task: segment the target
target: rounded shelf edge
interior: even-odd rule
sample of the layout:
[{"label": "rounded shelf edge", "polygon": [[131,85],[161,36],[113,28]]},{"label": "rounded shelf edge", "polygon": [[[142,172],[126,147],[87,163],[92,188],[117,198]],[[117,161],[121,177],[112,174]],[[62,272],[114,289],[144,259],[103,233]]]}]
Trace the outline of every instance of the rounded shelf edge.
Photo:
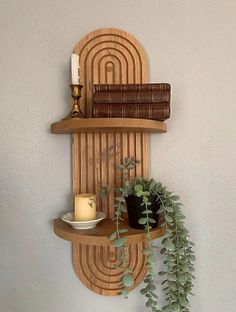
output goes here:
[{"label": "rounded shelf edge", "polygon": [[163,133],[167,132],[167,126],[165,122],[160,121],[145,119],[121,118],[84,118],[80,119],[72,118],[53,123],[51,126],[51,132],[55,134],[77,133],[112,132],[142,132],[159,133]]},{"label": "rounded shelf edge", "polygon": [[[84,230],[78,230],[74,229],[68,224],[60,219],[54,219],[54,231],[56,235],[65,240],[71,241],[73,243],[80,243],[88,245],[105,246],[109,246],[112,244],[108,237],[110,236],[115,229],[115,225],[110,219],[106,219],[99,223],[94,229]],[[129,244],[143,242],[146,240],[145,234],[144,230],[139,230],[129,227],[128,222],[124,221],[124,223],[120,226],[126,228],[130,231],[124,236],[128,239],[127,243]],[[157,239],[165,234],[165,229],[158,227],[158,228],[151,230],[151,239]]]}]

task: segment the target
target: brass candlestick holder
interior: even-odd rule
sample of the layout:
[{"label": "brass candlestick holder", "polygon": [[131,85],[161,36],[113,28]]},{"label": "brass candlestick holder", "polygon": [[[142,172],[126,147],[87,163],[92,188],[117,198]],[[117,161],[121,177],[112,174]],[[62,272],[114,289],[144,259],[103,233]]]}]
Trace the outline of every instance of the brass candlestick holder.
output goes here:
[{"label": "brass candlestick holder", "polygon": [[72,84],[71,86],[70,84],[71,91],[71,95],[73,99],[73,106],[70,114],[65,118],[63,120],[67,119],[76,118],[86,118],[86,117],[82,112],[80,109],[79,102],[80,97],[81,99],[81,91],[83,87],[82,85],[76,84]]}]

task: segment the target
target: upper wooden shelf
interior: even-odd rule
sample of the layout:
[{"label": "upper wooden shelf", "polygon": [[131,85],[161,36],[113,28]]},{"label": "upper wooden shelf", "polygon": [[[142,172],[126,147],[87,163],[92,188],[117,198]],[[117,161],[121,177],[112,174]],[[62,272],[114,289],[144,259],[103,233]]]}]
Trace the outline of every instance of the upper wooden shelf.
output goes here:
[{"label": "upper wooden shelf", "polygon": [[70,119],[64,120],[51,124],[51,132],[55,134],[78,133],[116,132],[149,132],[164,133],[167,131],[167,127],[165,123],[160,121],[150,120],[144,119],[122,118],[91,118],[77,119],[74,118]]},{"label": "upper wooden shelf", "polygon": [[[111,219],[105,219],[98,224],[95,228],[87,230],[78,230],[74,229],[68,224],[60,219],[54,219],[54,231],[56,235],[63,239],[70,241],[74,243],[83,243],[87,245],[106,246],[110,246],[111,244],[109,237],[115,229],[115,225]],[[127,243],[129,244],[134,243],[138,243],[146,241],[145,233],[144,230],[140,230],[132,228],[128,225],[128,220],[123,220],[119,228],[125,228],[129,231],[124,235],[128,239]],[[151,238],[155,239],[164,235],[166,229],[158,227],[155,229],[151,230]]]}]

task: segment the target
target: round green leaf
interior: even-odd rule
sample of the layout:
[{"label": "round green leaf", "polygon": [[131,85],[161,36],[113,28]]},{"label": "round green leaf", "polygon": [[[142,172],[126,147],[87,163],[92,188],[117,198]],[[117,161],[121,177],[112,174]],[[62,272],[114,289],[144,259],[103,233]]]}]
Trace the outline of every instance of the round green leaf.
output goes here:
[{"label": "round green leaf", "polygon": [[167,250],[174,250],[175,249],[175,245],[168,239],[166,241],[165,240],[163,244],[164,246]]},{"label": "round green leaf", "polygon": [[140,218],[138,221],[139,224],[143,225],[147,223],[147,219],[145,218]]},{"label": "round green leaf", "polygon": [[142,193],[143,189],[143,185],[139,184],[137,186],[136,184],[134,188],[135,192],[140,192],[141,191]]},{"label": "round green leaf", "polygon": [[128,238],[120,238],[115,240],[111,243],[116,247],[120,247],[124,245],[126,243],[127,239]]},{"label": "round green leaf", "polygon": [[183,307],[187,307],[189,303],[185,298],[180,298],[180,305]]},{"label": "round green leaf", "polygon": [[157,223],[155,222],[157,221],[152,218],[148,217],[148,222],[151,223]]},{"label": "round green leaf", "polygon": [[172,213],[170,212],[174,212],[174,208],[172,207],[164,207],[164,208],[166,211]]},{"label": "round green leaf", "polygon": [[180,307],[179,303],[173,303],[172,305],[173,311],[178,312],[180,312]]},{"label": "round green leaf", "polygon": [[123,285],[126,287],[131,287],[133,285],[134,281],[134,280],[133,276],[129,275],[124,275],[122,281]]},{"label": "round green leaf", "polygon": [[140,290],[140,292],[143,296],[144,295],[148,292],[146,289],[146,288],[144,288]]},{"label": "round green leaf", "polygon": [[142,214],[148,214],[152,213],[152,210],[149,210],[147,209],[143,211]]},{"label": "round green leaf", "polygon": [[124,298],[127,299],[129,294],[129,291],[127,289],[123,289],[121,293]]},{"label": "round green leaf", "polygon": [[168,273],[164,271],[160,271],[159,274],[161,276],[166,275]]},{"label": "round green leaf", "polygon": [[166,215],[165,218],[165,220],[169,223],[173,222],[173,220],[170,216]]}]

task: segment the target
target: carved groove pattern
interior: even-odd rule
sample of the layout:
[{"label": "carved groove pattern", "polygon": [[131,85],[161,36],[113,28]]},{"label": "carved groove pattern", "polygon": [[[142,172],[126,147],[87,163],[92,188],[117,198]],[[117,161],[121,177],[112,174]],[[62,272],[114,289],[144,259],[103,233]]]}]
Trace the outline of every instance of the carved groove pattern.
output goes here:
[{"label": "carved groove pattern", "polygon": [[[122,275],[120,271],[113,266],[118,264],[113,247],[94,246],[81,244],[73,244],[73,260],[74,268],[81,281],[86,285],[90,285],[93,291],[101,295],[117,295],[122,287],[120,282]],[[141,252],[144,247],[144,244],[135,244],[129,245],[129,264],[133,269],[135,281],[135,285],[133,288],[140,284],[146,274],[145,259]],[[79,262],[83,265],[78,265]]]},{"label": "carved groove pattern", "polygon": [[[113,189],[123,183],[122,172],[117,168],[117,164],[121,163],[126,156],[134,156],[141,161],[143,165],[139,165],[133,174],[147,177],[149,160],[147,155],[149,154],[149,138],[146,134],[140,133],[98,133],[96,134],[79,134],[73,135],[73,170],[74,174],[73,187],[74,194],[87,192],[92,193],[97,193],[100,187],[108,185]],[[107,200],[97,202],[98,210],[106,212],[108,217],[112,218],[114,210],[113,208],[114,202],[113,192],[110,192]]]},{"label": "carved groove pattern", "polygon": [[[147,64],[146,55],[142,47],[135,38],[123,31],[116,29],[101,29],[89,34],[78,43],[73,51],[80,55],[80,81],[83,87],[80,103],[81,108],[88,118],[92,116],[92,85],[100,83],[140,83],[148,81]],[[135,175],[148,176],[149,158],[149,133],[83,133],[72,135],[73,193],[97,193],[99,187],[107,185],[111,188],[121,185],[122,179],[120,170],[115,166],[122,162],[126,156],[134,156],[143,163],[136,168]],[[117,262],[114,247],[93,246],[73,243],[73,262],[74,268],[81,281],[89,288],[99,294],[113,296],[120,292],[120,281],[121,275],[119,271],[112,266]],[[129,245],[129,253],[130,265],[133,269],[135,278],[134,288],[143,280],[146,270],[144,265],[145,260],[142,255],[143,243]],[[113,217],[114,211],[114,196],[111,191],[106,201],[97,203],[98,210],[104,211],[109,218]]]}]

